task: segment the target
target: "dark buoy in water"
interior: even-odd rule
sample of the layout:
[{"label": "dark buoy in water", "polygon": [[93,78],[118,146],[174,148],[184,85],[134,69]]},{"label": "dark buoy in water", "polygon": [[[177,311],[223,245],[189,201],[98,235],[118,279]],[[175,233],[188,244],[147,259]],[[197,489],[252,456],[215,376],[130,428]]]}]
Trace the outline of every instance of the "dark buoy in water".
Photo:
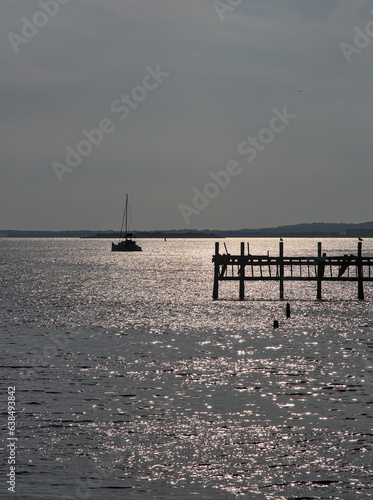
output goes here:
[{"label": "dark buoy in water", "polygon": [[288,302],[286,305],[286,318],[290,318],[291,314],[290,308],[290,304]]},{"label": "dark buoy in water", "polygon": [[275,329],[277,329],[279,326],[278,320],[274,320],[273,327]]}]

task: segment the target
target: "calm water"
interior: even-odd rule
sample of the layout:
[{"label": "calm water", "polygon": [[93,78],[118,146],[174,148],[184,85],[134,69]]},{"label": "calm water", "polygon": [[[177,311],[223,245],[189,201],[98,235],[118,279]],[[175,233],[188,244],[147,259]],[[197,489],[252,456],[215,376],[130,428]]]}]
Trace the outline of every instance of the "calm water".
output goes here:
[{"label": "calm water", "polygon": [[[285,283],[285,298],[291,305],[292,317],[285,319],[285,302],[278,301],[278,284],[246,284],[246,301],[238,302],[238,284],[222,283],[219,301],[211,301],[214,240],[142,240],[143,253],[125,254],[110,252],[111,241],[75,239],[1,239],[0,243],[1,295],[1,401],[6,402],[8,385],[16,386],[17,414],[17,459],[16,494],[7,493],[6,476],[10,467],[2,459],[0,498],[33,499],[225,499],[363,499],[372,498],[373,310],[373,283],[365,285],[366,301],[357,301],[357,284],[324,285],[322,302],[315,301],[315,284]],[[285,255],[314,255],[317,251],[317,239],[285,239]],[[329,254],[356,253],[356,240],[324,239],[322,248]],[[278,253],[277,239],[250,239],[251,254]],[[230,253],[239,253],[239,239],[226,239]],[[365,240],[363,252],[373,256],[373,240]],[[272,330],[274,318],[279,320],[280,329]],[[2,427],[6,427],[6,412],[2,412]]]}]

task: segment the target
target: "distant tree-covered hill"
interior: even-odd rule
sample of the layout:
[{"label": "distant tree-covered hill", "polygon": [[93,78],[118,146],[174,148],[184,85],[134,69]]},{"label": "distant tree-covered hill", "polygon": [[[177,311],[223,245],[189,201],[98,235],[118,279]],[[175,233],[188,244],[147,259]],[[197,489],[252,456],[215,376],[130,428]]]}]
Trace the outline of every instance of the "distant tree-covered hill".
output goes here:
[{"label": "distant tree-covered hill", "polygon": [[[232,230],[196,230],[194,229],[139,231],[134,232],[137,238],[210,238],[233,237],[373,237],[373,222],[369,222],[353,224],[349,223],[326,223],[316,222],[265,228]],[[111,230],[99,231],[86,230],[62,231],[54,231],[0,230],[0,237],[7,238],[22,238],[26,237],[39,238],[119,238],[119,232]]]}]

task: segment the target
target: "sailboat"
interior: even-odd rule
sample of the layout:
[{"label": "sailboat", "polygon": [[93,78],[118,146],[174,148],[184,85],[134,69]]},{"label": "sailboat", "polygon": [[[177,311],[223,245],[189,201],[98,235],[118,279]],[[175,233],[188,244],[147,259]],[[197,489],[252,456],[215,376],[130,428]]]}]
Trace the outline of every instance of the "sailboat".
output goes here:
[{"label": "sailboat", "polygon": [[[131,239],[134,235],[128,231],[128,194],[126,194],[126,198],[125,205],[120,233],[119,240],[118,244],[112,243],[112,251],[122,251],[126,252],[133,251],[142,251],[142,249],[135,241]],[[123,226],[125,224],[125,229],[123,234]],[[125,239],[121,240],[123,235]]]}]

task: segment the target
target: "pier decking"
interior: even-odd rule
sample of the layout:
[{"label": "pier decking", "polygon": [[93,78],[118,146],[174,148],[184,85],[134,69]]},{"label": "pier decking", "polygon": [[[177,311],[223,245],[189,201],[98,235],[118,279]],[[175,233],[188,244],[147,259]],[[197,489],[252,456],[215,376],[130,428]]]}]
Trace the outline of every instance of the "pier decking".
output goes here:
[{"label": "pier decking", "polygon": [[250,255],[249,243],[247,243],[247,251],[245,255],[245,243],[241,241],[241,251],[240,255],[219,254],[219,242],[215,242],[215,253],[212,259],[214,266],[214,276],[213,299],[218,299],[220,281],[239,281],[239,299],[244,300],[245,296],[245,281],[279,281],[280,300],[284,298],[284,281],[315,281],[317,285],[316,299],[322,300],[322,282],[358,282],[358,296],[359,300],[364,300],[364,282],[373,281],[373,257],[362,257],[362,241],[358,241],[357,255],[328,256],[322,252],[322,244],[318,241],[318,252],[316,257],[304,256],[284,257],[284,241],[279,241],[279,256],[259,255]]}]

